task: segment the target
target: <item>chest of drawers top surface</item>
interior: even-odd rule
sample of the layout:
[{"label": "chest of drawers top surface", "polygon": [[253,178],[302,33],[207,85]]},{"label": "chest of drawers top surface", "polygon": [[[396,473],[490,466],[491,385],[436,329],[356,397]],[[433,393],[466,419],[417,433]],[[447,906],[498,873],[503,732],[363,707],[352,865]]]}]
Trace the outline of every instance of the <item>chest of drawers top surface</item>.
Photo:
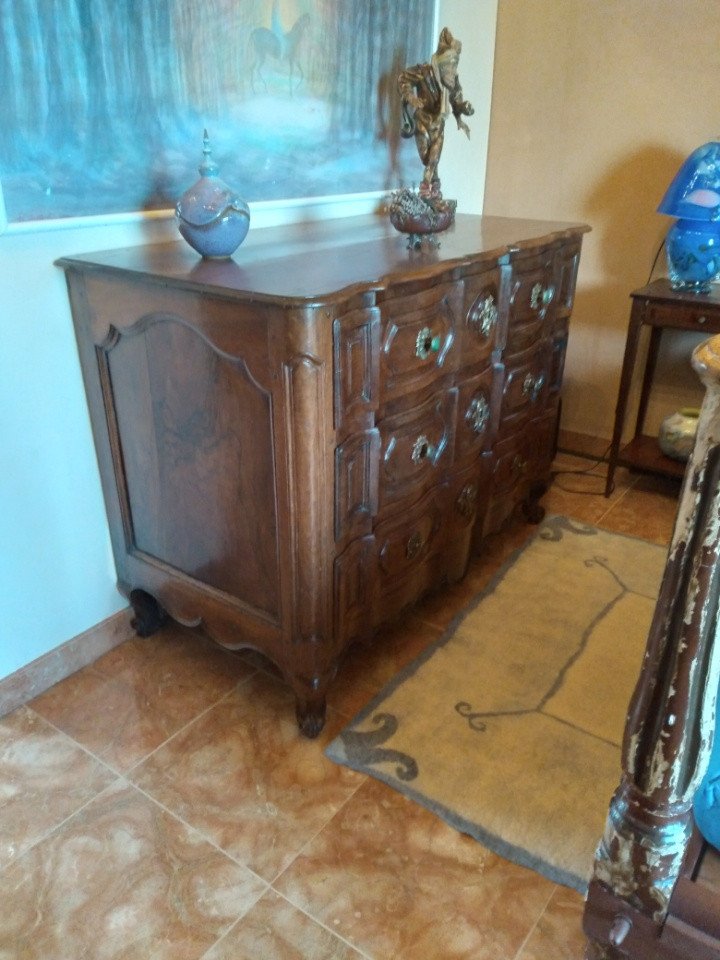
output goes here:
[{"label": "chest of drawers top surface", "polygon": [[232,259],[223,261],[201,260],[183,241],[125,248],[61,258],[60,266],[124,273],[185,287],[213,290],[220,295],[241,298],[283,300],[296,304],[336,299],[356,290],[381,290],[398,280],[421,280],[461,269],[482,256],[490,260],[587,231],[584,224],[468,215],[459,215],[453,227],[439,235],[440,247],[423,246],[420,251],[408,251],[406,237],[398,233],[383,216],[367,216],[259,229],[251,234]]}]

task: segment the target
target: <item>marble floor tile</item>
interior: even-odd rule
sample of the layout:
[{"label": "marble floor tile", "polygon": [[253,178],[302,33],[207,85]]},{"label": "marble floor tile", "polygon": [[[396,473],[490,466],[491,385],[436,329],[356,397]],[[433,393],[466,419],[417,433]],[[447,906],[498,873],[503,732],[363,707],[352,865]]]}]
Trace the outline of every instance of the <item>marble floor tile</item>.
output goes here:
[{"label": "marble floor tile", "polygon": [[119,780],[0,875],[0,957],[20,960],[196,960],[264,893],[267,885],[129,785]]},{"label": "marble floor tile", "polygon": [[582,929],[582,921],[584,905],[583,897],[575,891],[559,886],[553,894],[547,907],[518,955],[517,960],[583,960],[586,939]]},{"label": "marble floor tile", "polygon": [[380,692],[386,684],[442,636],[442,629],[422,619],[420,615],[410,613],[398,622],[383,629],[368,643],[357,644],[351,647],[343,661],[328,696],[328,704],[345,720],[352,719],[374,695]]},{"label": "marble floor tile", "polygon": [[441,957],[446,960],[513,960],[555,890],[554,885],[535,873],[502,860],[471,838],[451,828],[435,815],[375,780],[368,780],[319,835],[308,845],[273,886],[289,899],[374,960],[412,960]]},{"label": "marble floor tile", "polygon": [[0,870],[17,858],[116,779],[113,773],[28,708],[24,707],[0,720]]},{"label": "marble floor tile", "polygon": [[273,891],[271,889],[208,953],[202,960],[363,960],[363,955]]},{"label": "marble floor tile", "polygon": [[668,543],[671,538],[678,507],[680,487],[677,482],[667,478],[644,476],[638,478],[629,490],[616,502],[611,505],[601,522],[602,528],[664,544]]},{"label": "marble floor tile", "polygon": [[94,663],[57,684],[32,702],[33,709],[120,772],[127,770],[255,671],[242,660],[203,637],[181,628],[169,627],[149,638],[134,638],[113,649]]},{"label": "marble floor tile", "polygon": [[259,672],[159,749],[129,774],[134,783],[268,881],[278,874],[310,839],[325,825],[361,784],[365,777],[329,761],[323,751],[330,735],[326,729],[317,740],[308,740],[299,733],[295,720],[293,695],[285,685]]}]

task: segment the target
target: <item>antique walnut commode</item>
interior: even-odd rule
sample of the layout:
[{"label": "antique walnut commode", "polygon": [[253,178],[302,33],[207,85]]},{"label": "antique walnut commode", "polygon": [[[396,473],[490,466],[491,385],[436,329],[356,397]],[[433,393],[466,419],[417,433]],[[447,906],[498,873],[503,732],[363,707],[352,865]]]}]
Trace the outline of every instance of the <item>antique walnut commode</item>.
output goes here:
[{"label": "antique walnut commode", "polygon": [[348,643],[368,636],[427,591],[463,577],[471,551],[523,503],[531,518],[549,477],[555,442],[562,371],[584,225],[459,215],[439,247],[407,252],[404,238],[378,217],[359,218],[253,232],[234,261],[201,261],[180,242],[63,258],[110,525],[120,590],[131,600],[138,632],[147,636],[169,615],[183,624],[199,625],[226,647],[254,647],[273,659],[295,692],[300,728],[312,737],[323,725],[326,692]]}]

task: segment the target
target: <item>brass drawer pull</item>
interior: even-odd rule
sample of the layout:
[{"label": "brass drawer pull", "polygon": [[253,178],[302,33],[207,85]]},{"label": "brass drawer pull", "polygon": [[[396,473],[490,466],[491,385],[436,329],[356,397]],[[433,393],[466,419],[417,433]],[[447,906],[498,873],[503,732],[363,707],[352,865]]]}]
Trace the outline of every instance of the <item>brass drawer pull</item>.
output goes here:
[{"label": "brass drawer pull", "polygon": [[536,283],[531,290],[530,299],[530,305],[533,310],[539,310],[548,306],[553,300],[555,293],[555,287],[551,284],[545,287],[540,283]]},{"label": "brass drawer pull", "polygon": [[484,433],[488,426],[490,419],[490,406],[485,396],[481,395],[472,400],[466,412],[465,418],[469,423],[472,429],[478,434]]},{"label": "brass drawer pull", "polygon": [[474,514],[478,491],[478,485],[474,483],[469,483],[464,486],[456,500],[456,508],[461,515],[466,519],[470,518]]},{"label": "brass drawer pull", "polygon": [[475,327],[477,332],[485,338],[489,337],[498,320],[498,310],[493,295],[487,295],[478,299],[471,308],[468,315],[468,324]]},{"label": "brass drawer pull", "polygon": [[699,317],[698,316],[697,322],[702,325],[706,323],[708,318],[704,315],[703,315]]},{"label": "brass drawer pull", "polygon": [[422,535],[417,531],[412,534],[408,540],[406,547],[406,556],[408,560],[414,559],[421,551],[424,545],[424,541]]},{"label": "brass drawer pull", "polygon": [[425,360],[433,353],[438,353],[440,349],[441,341],[440,335],[433,336],[431,329],[428,327],[424,327],[419,331],[416,341],[416,356],[421,360]]},{"label": "brass drawer pull", "polygon": [[512,472],[514,476],[525,474],[528,466],[528,461],[520,456],[519,454],[516,454],[512,462]]},{"label": "brass drawer pull", "polygon": [[420,435],[415,441],[411,456],[414,463],[419,464],[426,460],[433,461],[437,452],[437,448],[433,446],[425,435]]},{"label": "brass drawer pull", "polygon": [[535,377],[532,373],[528,373],[523,383],[523,387],[522,391],[525,396],[529,397],[531,404],[536,402],[545,383],[545,375],[542,373]]}]

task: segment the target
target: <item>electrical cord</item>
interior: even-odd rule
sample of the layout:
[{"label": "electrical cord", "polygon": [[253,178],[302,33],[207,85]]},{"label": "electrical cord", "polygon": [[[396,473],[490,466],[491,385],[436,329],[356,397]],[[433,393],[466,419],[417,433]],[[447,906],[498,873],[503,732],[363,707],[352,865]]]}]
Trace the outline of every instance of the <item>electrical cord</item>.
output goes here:
[{"label": "electrical cord", "polygon": [[593,466],[583,469],[559,469],[551,471],[551,481],[560,489],[564,491],[577,494],[594,495],[603,494],[604,490],[605,478],[601,476],[592,477],[602,482],[602,486],[599,491],[569,487],[558,482],[557,478],[563,476],[589,476],[602,465],[606,464],[611,447],[610,443],[600,456],[596,456],[587,454],[578,454],[584,458],[594,460]]},{"label": "electrical cord", "polygon": [[665,245],[665,239],[664,237],[658,248],[653,261],[648,278],[647,283],[649,284],[652,280],[659,257]]}]

